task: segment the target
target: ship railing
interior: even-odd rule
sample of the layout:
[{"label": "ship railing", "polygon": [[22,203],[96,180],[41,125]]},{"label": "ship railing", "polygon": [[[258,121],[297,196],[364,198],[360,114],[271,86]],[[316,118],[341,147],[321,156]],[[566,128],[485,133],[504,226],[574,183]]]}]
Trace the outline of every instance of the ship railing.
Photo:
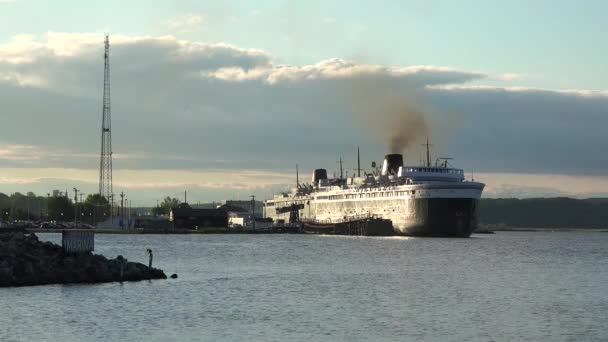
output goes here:
[{"label": "ship railing", "polygon": [[355,220],[375,219],[380,218],[380,216],[375,214],[367,213],[363,213],[365,214],[358,214],[346,216],[344,217],[342,222],[354,221]]},{"label": "ship railing", "polygon": [[300,223],[273,223],[272,227],[299,227],[300,225]]},{"label": "ship railing", "polygon": [[304,223],[308,223],[325,224],[342,223],[346,222],[363,220],[374,219],[378,219],[382,217],[379,215],[368,213],[363,214],[349,215],[341,218],[331,219],[330,218],[326,219],[313,219],[315,218],[304,219],[300,220]]}]

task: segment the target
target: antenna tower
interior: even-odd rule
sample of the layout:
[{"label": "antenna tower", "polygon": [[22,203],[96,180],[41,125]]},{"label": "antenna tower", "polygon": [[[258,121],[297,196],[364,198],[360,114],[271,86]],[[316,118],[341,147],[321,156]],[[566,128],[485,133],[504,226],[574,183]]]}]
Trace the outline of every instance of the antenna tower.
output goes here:
[{"label": "antenna tower", "polygon": [[105,34],[105,41],[104,66],[104,79],[103,102],[102,118],[101,137],[100,173],[99,176],[99,195],[102,196],[111,201],[113,193],[112,184],[112,153],[111,130],[110,88],[110,75],[109,52],[109,35]]}]

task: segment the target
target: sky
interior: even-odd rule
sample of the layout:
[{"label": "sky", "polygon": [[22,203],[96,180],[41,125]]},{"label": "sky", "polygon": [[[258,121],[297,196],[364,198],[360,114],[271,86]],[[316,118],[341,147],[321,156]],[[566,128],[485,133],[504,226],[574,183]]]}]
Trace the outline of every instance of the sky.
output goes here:
[{"label": "sky", "polygon": [[[296,162],[304,177],[320,166],[334,173],[342,156],[350,173],[356,166],[356,148],[360,145],[364,167],[389,152],[391,132],[396,130],[412,141],[404,151],[406,163],[419,163],[422,143],[429,136],[435,157],[455,157],[453,164],[486,184],[485,197],[608,196],[608,138],[608,64],[605,59],[608,49],[605,1],[350,1],[154,1],[111,1],[97,2],[67,1],[0,0],[0,185],[0,192],[31,191],[39,194],[77,187],[85,193],[97,192],[103,79],[103,34],[109,32],[111,44],[112,120],[114,160],[114,192],[125,191],[135,205],[152,205],[163,196],[181,196],[186,189],[192,202],[244,198],[253,194],[263,199],[294,184]],[[424,129],[416,129],[409,120],[394,121],[387,108],[415,108],[424,118]]]}]

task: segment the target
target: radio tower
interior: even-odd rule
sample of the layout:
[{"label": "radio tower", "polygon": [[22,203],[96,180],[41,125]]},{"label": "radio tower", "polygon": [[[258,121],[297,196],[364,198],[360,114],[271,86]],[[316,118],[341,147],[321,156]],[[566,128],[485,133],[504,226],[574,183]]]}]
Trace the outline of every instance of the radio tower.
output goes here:
[{"label": "radio tower", "polygon": [[101,147],[99,185],[99,195],[104,197],[109,201],[111,201],[113,192],[112,185],[112,154],[111,131],[111,120],[110,97],[110,76],[109,53],[109,35],[105,34],[105,41],[104,66],[103,112],[101,132]]}]

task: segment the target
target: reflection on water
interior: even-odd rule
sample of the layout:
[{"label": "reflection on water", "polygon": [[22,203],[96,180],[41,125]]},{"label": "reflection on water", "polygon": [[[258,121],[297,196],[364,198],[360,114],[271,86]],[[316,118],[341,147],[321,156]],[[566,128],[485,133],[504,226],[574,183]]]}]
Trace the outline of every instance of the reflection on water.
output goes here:
[{"label": "reflection on water", "polygon": [[[607,341],[608,295],[604,289],[608,281],[608,233],[524,233],[508,232],[465,239],[275,235],[96,235],[97,252],[112,257],[120,254],[133,261],[147,262],[146,248],[153,248],[155,266],[179,275],[179,279],[120,284],[74,285],[0,289],[0,340],[102,341],[233,340],[398,340],[457,341],[570,340]],[[41,235],[42,239],[59,241],[60,235]]]}]

